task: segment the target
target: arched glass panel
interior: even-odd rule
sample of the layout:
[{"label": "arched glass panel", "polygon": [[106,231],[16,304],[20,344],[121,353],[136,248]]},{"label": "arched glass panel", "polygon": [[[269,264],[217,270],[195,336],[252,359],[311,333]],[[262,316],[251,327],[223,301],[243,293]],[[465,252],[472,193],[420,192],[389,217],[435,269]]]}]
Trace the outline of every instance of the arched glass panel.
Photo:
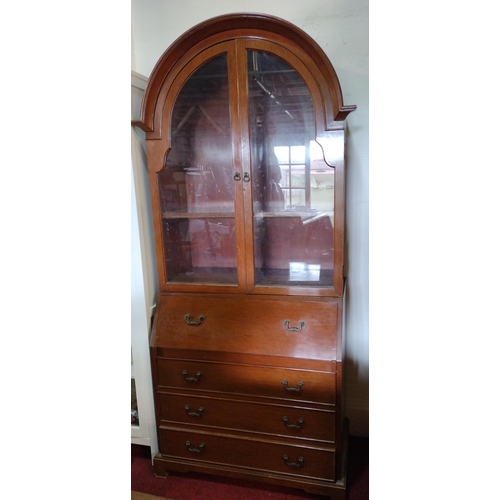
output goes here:
[{"label": "arched glass panel", "polygon": [[324,162],[322,149],[315,141],[315,118],[312,100],[308,87],[299,73],[278,56],[265,52],[250,50],[248,54],[248,70],[251,166],[252,170],[255,265],[256,285],[317,286],[333,286],[333,250],[334,170]]},{"label": "arched glass panel", "polygon": [[234,204],[233,157],[232,150],[228,87],[227,55],[223,54],[208,61],[192,74],[183,86],[175,102],[170,124],[172,148],[167,157],[165,168],[159,175],[159,184],[163,226],[162,231],[167,278],[167,282],[182,283],[237,284]]}]

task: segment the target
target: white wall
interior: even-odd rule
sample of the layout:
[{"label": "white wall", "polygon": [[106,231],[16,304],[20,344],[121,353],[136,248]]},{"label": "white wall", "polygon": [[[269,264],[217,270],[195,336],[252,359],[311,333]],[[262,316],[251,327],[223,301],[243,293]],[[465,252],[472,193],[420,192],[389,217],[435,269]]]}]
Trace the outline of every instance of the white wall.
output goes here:
[{"label": "white wall", "polygon": [[348,283],[346,321],[347,351],[347,414],[351,422],[351,434],[368,436],[368,232],[368,11],[368,0],[235,0],[221,0],[212,3],[205,0],[132,0],[132,69],[148,78],[157,61],[170,44],[191,27],[209,18],[223,14],[237,12],[257,12],[278,16],[300,27],[317,41],[330,59],[340,80],[346,105],[357,104],[357,110],[349,115],[347,122],[347,212],[347,255],[346,260]]}]

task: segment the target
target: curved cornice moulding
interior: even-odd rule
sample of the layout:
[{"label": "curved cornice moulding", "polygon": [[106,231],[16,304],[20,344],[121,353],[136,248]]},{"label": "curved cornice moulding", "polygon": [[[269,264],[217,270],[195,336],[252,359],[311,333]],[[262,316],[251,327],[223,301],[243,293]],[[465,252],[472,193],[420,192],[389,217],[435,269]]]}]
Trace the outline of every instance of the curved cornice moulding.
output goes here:
[{"label": "curved cornice moulding", "polygon": [[160,94],[165,83],[175,70],[177,64],[185,54],[198,44],[202,44],[207,47],[211,45],[238,38],[254,38],[279,43],[284,38],[293,43],[297,49],[296,54],[309,58],[308,70],[322,76],[318,82],[318,88],[324,96],[323,103],[332,103],[332,107],[326,106],[324,110],[325,122],[325,130],[332,130],[339,127],[339,123],[346,119],[347,115],[356,109],[356,105],[344,106],[340,83],[332,64],[320,46],[306,33],[296,26],[280,18],[263,14],[247,13],[237,13],[211,18],[195,26],[179,37],[162,55],[150,75],[142,103],[140,117],[132,123],[148,133],[149,140],[162,138],[158,119],[162,112]]}]

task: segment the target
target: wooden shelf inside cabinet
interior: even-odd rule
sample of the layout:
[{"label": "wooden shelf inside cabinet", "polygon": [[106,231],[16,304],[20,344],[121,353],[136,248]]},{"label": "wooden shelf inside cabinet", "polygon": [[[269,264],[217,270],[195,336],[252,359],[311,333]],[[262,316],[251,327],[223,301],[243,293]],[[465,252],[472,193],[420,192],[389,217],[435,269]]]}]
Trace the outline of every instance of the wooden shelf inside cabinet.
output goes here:
[{"label": "wooden shelf inside cabinet", "polygon": [[[258,14],[232,14],[209,19],[186,32],[161,56],[150,78],[137,124],[146,132],[148,164],[160,291],[150,344],[156,415],[160,452],[153,462],[158,476],[173,471],[193,471],[247,478],[300,488],[338,500],[345,499],[345,459],[346,451],[343,380],[344,191],[344,120],[356,107],[344,105],[340,83],[331,63],[316,42],[302,30],[279,18]],[[317,173],[328,172],[327,189],[318,189]],[[244,444],[245,455],[233,452]]]},{"label": "wooden shelf inside cabinet", "polygon": [[162,212],[162,219],[197,219],[202,218],[207,219],[230,218],[235,218],[235,212],[205,212],[202,211],[198,212]]}]

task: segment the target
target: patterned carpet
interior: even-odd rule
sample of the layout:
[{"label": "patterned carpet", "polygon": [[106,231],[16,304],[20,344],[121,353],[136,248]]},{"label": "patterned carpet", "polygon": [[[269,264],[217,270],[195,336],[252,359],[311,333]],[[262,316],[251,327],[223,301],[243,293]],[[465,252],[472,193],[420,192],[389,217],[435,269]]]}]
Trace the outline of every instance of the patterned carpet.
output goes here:
[{"label": "patterned carpet", "polygon": [[[132,500],[274,500],[326,500],[327,497],[308,493],[302,490],[282,487],[270,484],[265,484],[254,481],[192,473],[171,473],[166,477],[155,477],[151,460],[150,449],[144,446],[132,445],[131,450],[131,480]],[[369,439],[350,436],[347,467],[347,480],[348,488],[346,500],[369,500]]]},{"label": "patterned carpet", "polygon": [[131,494],[131,500],[174,500],[172,499],[165,499],[165,497],[160,497],[144,493],[143,493],[132,491]]}]

